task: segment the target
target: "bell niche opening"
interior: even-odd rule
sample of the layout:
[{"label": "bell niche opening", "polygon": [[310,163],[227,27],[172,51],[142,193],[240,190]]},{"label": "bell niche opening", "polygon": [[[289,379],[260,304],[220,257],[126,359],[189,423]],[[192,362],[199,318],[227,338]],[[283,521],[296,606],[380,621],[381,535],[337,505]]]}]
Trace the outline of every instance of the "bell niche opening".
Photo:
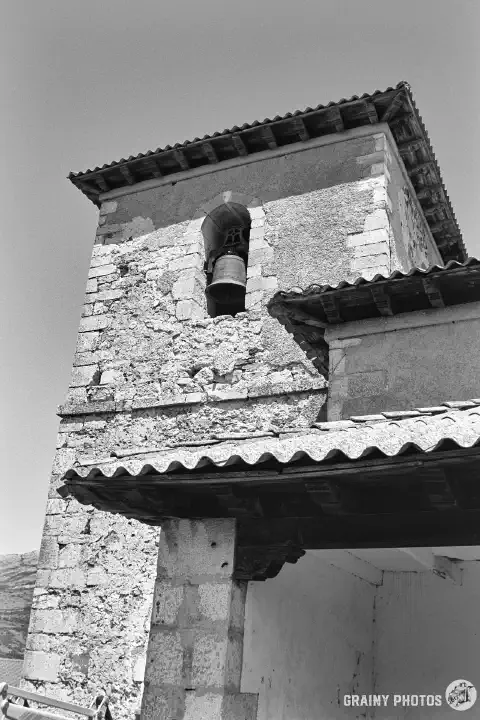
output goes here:
[{"label": "bell niche opening", "polygon": [[206,290],[208,314],[212,317],[223,315],[234,315],[245,310],[246,275],[248,263],[248,253],[251,219],[248,211],[244,206],[234,203],[226,203],[214,209],[205,220],[202,226],[206,253],[205,271],[207,278],[207,286]]}]

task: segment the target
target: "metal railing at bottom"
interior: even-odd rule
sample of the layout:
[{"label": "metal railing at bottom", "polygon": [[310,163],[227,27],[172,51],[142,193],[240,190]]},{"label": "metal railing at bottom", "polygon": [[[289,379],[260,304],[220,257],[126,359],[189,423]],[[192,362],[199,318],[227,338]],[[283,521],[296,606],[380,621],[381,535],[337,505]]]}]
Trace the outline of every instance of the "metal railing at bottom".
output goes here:
[{"label": "metal railing at bottom", "polygon": [[[109,705],[109,699],[106,692],[98,693],[88,708],[24,690],[13,686],[9,686],[5,683],[0,683],[0,720],[4,718],[8,720],[72,720],[69,717],[36,707],[36,705],[42,705],[48,708],[55,708],[83,716],[91,720],[112,720]],[[32,708],[31,703],[36,704]]]}]

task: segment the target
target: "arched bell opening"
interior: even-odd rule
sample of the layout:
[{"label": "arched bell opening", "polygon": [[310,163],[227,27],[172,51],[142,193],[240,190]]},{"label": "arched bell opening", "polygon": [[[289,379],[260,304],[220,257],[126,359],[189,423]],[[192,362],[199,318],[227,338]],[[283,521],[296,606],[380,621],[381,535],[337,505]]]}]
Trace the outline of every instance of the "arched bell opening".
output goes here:
[{"label": "arched bell opening", "polygon": [[205,270],[207,278],[207,286],[206,290],[208,314],[212,317],[220,315],[234,315],[245,310],[246,274],[248,263],[248,251],[251,220],[248,209],[237,203],[224,203],[215,208],[206,218],[202,226],[202,232],[205,242]]}]

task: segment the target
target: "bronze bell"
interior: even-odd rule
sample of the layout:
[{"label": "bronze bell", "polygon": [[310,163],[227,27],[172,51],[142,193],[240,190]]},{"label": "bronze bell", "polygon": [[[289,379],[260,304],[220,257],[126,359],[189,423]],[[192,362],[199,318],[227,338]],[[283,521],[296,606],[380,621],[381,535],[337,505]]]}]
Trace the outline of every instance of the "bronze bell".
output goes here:
[{"label": "bronze bell", "polygon": [[207,288],[207,292],[214,301],[220,304],[231,304],[243,299],[246,287],[246,269],[244,260],[238,255],[228,253],[219,257],[214,266],[212,282]]}]

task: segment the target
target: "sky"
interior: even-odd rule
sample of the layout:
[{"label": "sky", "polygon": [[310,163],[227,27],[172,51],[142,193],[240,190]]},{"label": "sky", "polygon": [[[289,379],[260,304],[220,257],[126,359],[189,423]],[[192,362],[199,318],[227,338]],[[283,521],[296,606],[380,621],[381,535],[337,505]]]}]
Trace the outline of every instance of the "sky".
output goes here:
[{"label": "sky", "polygon": [[98,211],[65,177],[70,173],[242,124],[408,81],[430,136],[470,256],[480,256],[480,235],[476,232],[480,130],[479,53],[476,47],[480,17],[479,0],[302,0],[203,0],[197,3],[180,0],[3,0],[0,36],[0,201],[1,207],[0,320],[0,483],[1,491],[0,554],[30,551],[39,547],[58,422],[56,407],[63,402],[70,375]]}]

